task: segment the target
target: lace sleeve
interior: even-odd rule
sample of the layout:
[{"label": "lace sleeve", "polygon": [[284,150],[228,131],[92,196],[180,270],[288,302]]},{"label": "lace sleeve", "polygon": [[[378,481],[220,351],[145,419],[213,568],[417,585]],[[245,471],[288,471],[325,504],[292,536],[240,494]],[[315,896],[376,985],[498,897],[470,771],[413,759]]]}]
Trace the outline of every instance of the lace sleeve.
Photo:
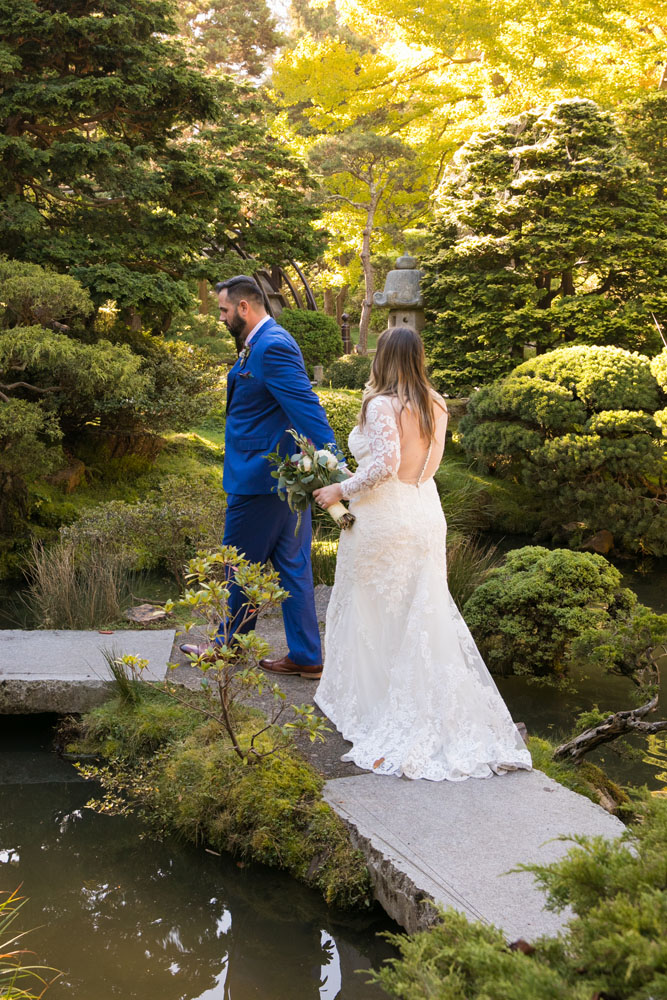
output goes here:
[{"label": "lace sleeve", "polygon": [[341,484],[342,498],[348,499],[357,494],[374,488],[397,473],[400,463],[400,440],[394,409],[390,401],[384,397],[377,397],[369,403],[363,428],[364,435],[368,441],[371,455],[370,461],[361,465],[355,474]]}]

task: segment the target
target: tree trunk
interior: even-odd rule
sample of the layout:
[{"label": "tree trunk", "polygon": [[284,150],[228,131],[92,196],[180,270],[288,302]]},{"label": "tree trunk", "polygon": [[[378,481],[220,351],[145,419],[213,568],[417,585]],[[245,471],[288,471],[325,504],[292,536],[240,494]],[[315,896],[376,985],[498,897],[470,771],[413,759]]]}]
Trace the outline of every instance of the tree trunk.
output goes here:
[{"label": "tree trunk", "polygon": [[345,303],[348,295],[349,285],[345,284],[337,293],[335,301],[335,312],[337,321],[340,327],[342,323],[342,317],[345,311]]},{"label": "tree trunk", "polygon": [[200,315],[208,315],[209,305],[209,287],[207,279],[200,279],[198,282],[199,310],[198,309]]},{"label": "tree trunk", "polygon": [[329,287],[324,287],[324,311],[326,315],[333,317],[336,313],[335,299],[333,290]]},{"label": "tree trunk", "polygon": [[366,222],[363,232],[362,249],[360,255],[364,277],[365,294],[362,306],[360,322],[358,348],[359,353],[366,354],[368,349],[368,334],[374,290],[374,271],[371,260],[371,241],[374,225],[374,219],[380,195],[371,184],[371,195]]}]

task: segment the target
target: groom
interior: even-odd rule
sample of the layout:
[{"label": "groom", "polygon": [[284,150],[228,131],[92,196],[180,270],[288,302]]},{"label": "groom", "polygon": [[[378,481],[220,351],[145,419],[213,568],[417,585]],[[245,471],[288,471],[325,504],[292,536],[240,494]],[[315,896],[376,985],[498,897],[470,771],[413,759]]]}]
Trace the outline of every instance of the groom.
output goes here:
[{"label": "groom", "polygon": [[[223,544],[237,547],[249,561],[264,563],[270,559],[289,595],[282,607],[289,654],[279,659],[259,661],[264,670],[319,679],[322,671],[322,655],[315,606],[310,554],[312,533],[310,509],[303,514],[299,531],[295,536],[297,516],[277,495],[266,454],[278,448],[286,455],[294,451],[294,441],[286,430],[291,427],[312,440],[318,449],[336,440],[324,411],[308,379],[300,349],[293,337],[267,314],[261,288],[252,277],[240,275],[217,284],[221,319],[243,349],[228,375],[223,486],[227,494],[227,509]],[[246,597],[234,585],[230,600],[231,623],[243,621]],[[206,647],[183,643],[180,650],[195,656],[206,654]],[[238,631],[249,631],[255,624],[253,620],[246,622]]]}]

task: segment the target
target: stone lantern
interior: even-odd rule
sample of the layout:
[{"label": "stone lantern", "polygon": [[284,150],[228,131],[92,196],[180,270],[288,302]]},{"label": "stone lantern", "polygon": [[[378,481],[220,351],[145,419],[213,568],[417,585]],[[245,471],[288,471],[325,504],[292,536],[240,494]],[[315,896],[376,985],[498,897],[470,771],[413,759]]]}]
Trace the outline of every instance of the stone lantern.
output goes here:
[{"label": "stone lantern", "polygon": [[389,272],[386,279],[384,291],[374,293],[374,305],[381,308],[389,308],[388,327],[409,326],[420,333],[424,325],[423,298],[420,287],[422,272],[418,269],[416,258],[404,253],[395,263],[395,269]]}]

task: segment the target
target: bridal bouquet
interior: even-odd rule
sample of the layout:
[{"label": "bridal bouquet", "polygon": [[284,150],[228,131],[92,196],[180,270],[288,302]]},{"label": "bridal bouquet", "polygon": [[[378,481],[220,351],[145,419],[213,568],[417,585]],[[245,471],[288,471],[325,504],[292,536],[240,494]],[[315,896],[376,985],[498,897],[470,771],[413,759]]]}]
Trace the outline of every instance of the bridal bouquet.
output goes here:
[{"label": "bridal bouquet", "polygon": [[[289,433],[293,436],[299,450],[287,458],[277,452],[271,453],[267,457],[276,467],[271,474],[278,480],[277,491],[280,498],[287,501],[291,510],[298,512],[296,533],[299,529],[303,511],[307,510],[311,500],[312,493],[319,488],[346,480],[349,475],[341,468],[345,457],[336,450],[316,449],[310,440],[290,429]],[[349,528],[356,519],[341,502],[336,502],[326,509],[342,529]]]}]

